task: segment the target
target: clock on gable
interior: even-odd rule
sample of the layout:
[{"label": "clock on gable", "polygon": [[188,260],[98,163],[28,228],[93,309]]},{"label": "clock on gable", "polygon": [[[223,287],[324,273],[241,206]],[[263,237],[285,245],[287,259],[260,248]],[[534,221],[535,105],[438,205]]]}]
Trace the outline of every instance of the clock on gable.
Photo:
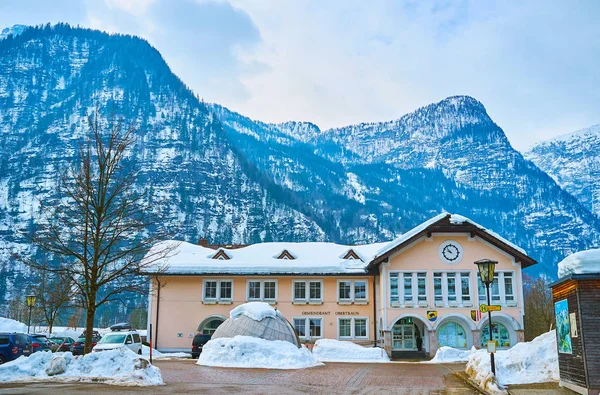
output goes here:
[{"label": "clock on gable", "polygon": [[443,262],[450,264],[455,264],[459,263],[462,259],[463,253],[463,249],[461,245],[457,242],[452,240],[448,240],[441,243],[438,251],[438,255]]}]

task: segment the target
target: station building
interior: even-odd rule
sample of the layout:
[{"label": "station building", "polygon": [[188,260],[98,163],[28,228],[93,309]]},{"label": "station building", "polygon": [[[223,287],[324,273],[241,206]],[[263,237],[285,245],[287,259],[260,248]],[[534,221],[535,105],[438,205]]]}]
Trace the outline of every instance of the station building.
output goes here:
[{"label": "station building", "polygon": [[351,246],[320,242],[290,243],[264,243],[242,246],[214,246],[203,242],[196,245],[184,242],[166,241],[154,247],[175,246],[168,257],[156,263],[156,270],[147,270],[145,274],[152,277],[149,314],[154,346],[161,351],[188,350],[195,332],[210,334],[229,316],[230,309],[250,301],[263,301],[271,304],[283,314],[294,328],[303,342],[311,343],[321,338],[337,339],[384,347],[391,357],[432,356],[440,346],[469,349],[473,346],[479,348],[488,340],[487,315],[479,313],[479,305],[487,303],[487,295],[480,281],[475,261],[486,258],[498,261],[495,280],[491,288],[492,304],[501,305],[501,311],[493,313],[493,335],[500,348],[507,348],[523,340],[523,301],[522,270],[536,263],[524,250],[495,233],[460,215],[443,213],[423,223],[391,242]]}]

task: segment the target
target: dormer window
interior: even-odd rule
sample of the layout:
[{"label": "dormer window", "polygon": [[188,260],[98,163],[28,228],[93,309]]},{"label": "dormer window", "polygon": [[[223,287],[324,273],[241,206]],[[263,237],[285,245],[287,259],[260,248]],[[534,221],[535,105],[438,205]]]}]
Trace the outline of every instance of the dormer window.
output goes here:
[{"label": "dormer window", "polygon": [[362,259],[360,257],[354,250],[350,249],[342,258],[342,259],[349,260],[358,260],[362,261]]},{"label": "dormer window", "polygon": [[283,250],[279,256],[276,258],[279,259],[292,260],[296,258],[287,250]]},{"label": "dormer window", "polygon": [[212,258],[212,259],[223,260],[229,260],[230,258],[224,250],[220,249]]}]

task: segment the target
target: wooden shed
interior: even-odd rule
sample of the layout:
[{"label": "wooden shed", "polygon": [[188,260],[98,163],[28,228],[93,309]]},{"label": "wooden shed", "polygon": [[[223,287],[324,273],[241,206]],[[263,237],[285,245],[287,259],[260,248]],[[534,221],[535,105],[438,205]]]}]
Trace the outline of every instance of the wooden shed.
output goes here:
[{"label": "wooden shed", "polygon": [[560,385],[582,394],[596,395],[600,394],[600,273],[593,274],[571,274],[560,279],[551,285],[557,323],[556,329],[559,366],[560,374]]}]

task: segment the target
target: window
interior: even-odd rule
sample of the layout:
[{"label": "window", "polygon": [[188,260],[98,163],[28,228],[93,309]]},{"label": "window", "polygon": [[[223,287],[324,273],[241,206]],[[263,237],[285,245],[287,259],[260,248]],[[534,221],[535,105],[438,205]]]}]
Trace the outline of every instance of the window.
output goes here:
[{"label": "window", "polygon": [[[497,323],[493,323],[492,328],[492,334],[493,338],[497,343],[497,347],[511,347],[510,333],[507,328],[503,324]],[[489,325],[486,324],[481,330],[481,341],[482,347],[486,347],[486,344],[489,339]]]},{"label": "window", "polygon": [[133,334],[133,337],[134,343],[140,343],[141,341],[139,334]]},{"label": "window", "polygon": [[277,293],[277,280],[248,280],[247,285],[247,301],[275,301]]},{"label": "window", "polygon": [[322,337],[322,324],[323,320],[319,317],[304,317],[300,318],[293,318],[293,326],[297,333],[300,338],[318,338]]},{"label": "window", "polygon": [[303,281],[297,280],[299,281],[293,281],[293,301],[297,303],[322,302],[322,296],[323,284],[321,280],[313,280]]},{"label": "window", "polygon": [[338,337],[341,339],[368,339],[368,322],[367,318],[363,317],[357,317],[353,318],[338,318]]},{"label": "window", "polygon": [[426,282],[427,276],[425,272],[392,272],[390,275],[390,303],[394,306],[398,306],[402,305],[409,306],[419,305],[425,307],[427,306],[427,289]]},{"label": "window", "polygon": [[338,302],[352,303],[353,302],[366,302],[368,298],[367,295],[368,291],[367,282],[366,280],[338,280]]},{"label": "window", "polygon": [[466,332],[463,326],[455,322],[448,322],[441,325],[437,332],[438,343],[438,347],[446,346],[456,348],[467,348],[468,346],[467,337]]},{"label": "window", "polygon": [[199,332],[205,335],[212,335],[216,330],[224,321],[224,319],[218,318],[215,318],[208,320],[208,322],[204,321],[198,329]]},{"label": "window", "polygon": [[203,301],[232,301],[233,285],[232,280],[204,280],[204,294]]},{"label": "window", "polygon": [[[514,272],[502,271],[494,273],[494,281],[490,286],[491,304],[499,304],[509,306],[517,306],[517,302],[515,292],[515,285]],[[478,276],[478,299],[481,304],[487,304],[487,291],[480,278]]]},{"label": "window", "polygon": [[473,305],[471,287],[471,272],[436,272],[433,274],[434,278],[434,298],[436,307],[460,307],[458,306],[470,307]]}]

